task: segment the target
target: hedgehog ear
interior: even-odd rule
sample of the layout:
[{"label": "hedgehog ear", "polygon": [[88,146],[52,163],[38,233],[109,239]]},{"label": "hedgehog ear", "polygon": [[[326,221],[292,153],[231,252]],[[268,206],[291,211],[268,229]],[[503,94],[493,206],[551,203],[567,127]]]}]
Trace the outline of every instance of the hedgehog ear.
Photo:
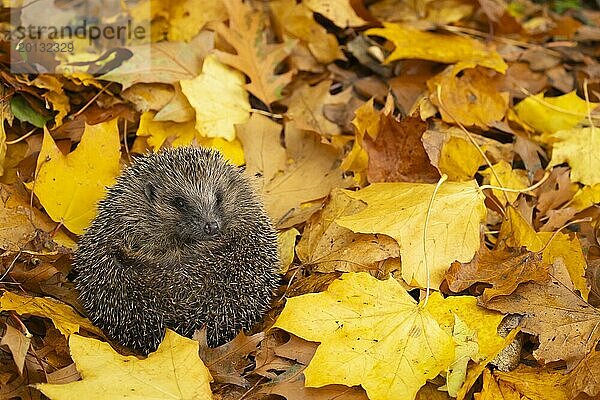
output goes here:
[{"label": "hedgehog ear", "polygon": [[153,185],[151,182],[147,182],[144,187],[144,192],[146,197],[150,202],[154,202],[156,196],[155,195],[155,190]]}]

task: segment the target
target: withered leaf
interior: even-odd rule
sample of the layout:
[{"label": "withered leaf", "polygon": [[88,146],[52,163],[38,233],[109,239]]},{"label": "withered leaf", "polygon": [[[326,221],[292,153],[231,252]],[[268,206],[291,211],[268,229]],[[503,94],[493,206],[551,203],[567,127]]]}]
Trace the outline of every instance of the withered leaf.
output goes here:
[{"label": "withered leaf", "polygon": [[369,135],[365,135],[363,143],[369,157],[367,175],[369,182],[415,182],[432,183],[437,182],[440,176],[435,167],[431,163],[421,141],[421,137],[427,129],[427,123],[416,117],[410,116],[398,121],[391,115],[381,114],[378,134],[374,140]]},{"label": "withered leaf", "polygon": [[569,371],[576,367],[579,362],[593,349],[600,338],[600,311],[586,302],[552,275],[550,280],[546,282],[532,282],[523,284],[510,296],[499,296],[487,301],[481,302],[484,307],[506,313],[514,313],[523,315],[522,325],[523,331],[539,336],[540,345],[534,354],[537,359],[546,363],[562,360],[566,362]]},{"label": "withered leaf", "polygon": [[530,281],[544,281],[548,279],[548,265],[542,262],[542,254],[528,251],[523,247],[519,249],[504,248],[492,251],[483,246],[471,262],[465,263],[453,262],[450,269],[445,276],[451,291],[460,292],[478,282],[492,284],[492,288],[485,288],[482,297],[483,302],[488,301],[495,297],[512,293],[519,284]]},{"label": "withered leaf", "polygon": [[247,358],[249,354],[256,352],[258,345],[264,338],[265,334],[262,332],[249,336],[241,332],[232,340],[216,348],[209,348],[207,342],[207,336],[206,328],[197,332],[194,337],[200,342],[199,351],[200,357],[207,367],[216,382],[225,383],[229,383],[240,386],[248,386],[248,381],[241,374],[250,362]]}]

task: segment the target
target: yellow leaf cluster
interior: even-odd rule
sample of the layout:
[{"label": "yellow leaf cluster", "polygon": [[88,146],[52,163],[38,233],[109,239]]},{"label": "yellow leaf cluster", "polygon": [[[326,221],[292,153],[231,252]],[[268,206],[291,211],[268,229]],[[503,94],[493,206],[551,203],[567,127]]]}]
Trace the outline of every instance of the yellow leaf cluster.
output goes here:
[{"label": "yellow leaf cluster", "polygon": [[146,138],[146,142],[154,151],[158,151],[168,142],[173,147],[177,147],[195,145],[216,149],[222,153],[225,159],[237,165],[242,165],[245,161],[242,147],[240,141],[236,138],[231,141],[226,140],[220,137],[211,138],[200,135],[195,127],[195,123],[191,121],[180,123],[168,121],[154,121],[155,113],[151,112],[147,112],[141,115],[137,135]]},{"label": "yellow leaf cluster", "polygon": [[[307,387],[319,387],[330,384],[360,385],[364,387],[370,399],[413,399],[425,382],[451,366],[456,367],[465,354],[459,352],[455,354],[456,343],[465,343],[465,332],[472,332],[470,341],[480,350],[468,353],[478,359],[500,350],[504,345],[504,340],[497,335],[496,330],[502,318],[502,314],[485,310],[476,305],[476,299],[471,297],[457,297],[444,300],[439,294],[433,294],[428,301],[417,304],[395,279],[377,280],[365,272],[344,274],[339,280],[333,282],[326,292],[290,298],[275,325],[307,340],[321,343],[305,372]],[[464,368],[461,373],[455,372],[455,386],[461,386],[464,381]],[[456,315],[461,322],[456,323]]]}]

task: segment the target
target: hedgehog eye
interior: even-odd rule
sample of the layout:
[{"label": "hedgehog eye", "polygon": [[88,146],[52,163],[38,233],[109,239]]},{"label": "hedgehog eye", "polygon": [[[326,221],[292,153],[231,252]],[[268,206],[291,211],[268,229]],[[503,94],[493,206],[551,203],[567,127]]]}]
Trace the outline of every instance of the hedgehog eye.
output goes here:
[{"label": "hedgehog eye", "polygon": [[185,199],[179,196],[172,198],[172,205],[178,209],[181,210],[185,209],[186,205]]},{"label": "hedgehog eye", "polygon": [[216,203],[217,205],[221,205],[223,200],[223,193],[221,192],[217,192],[216,195]]}]

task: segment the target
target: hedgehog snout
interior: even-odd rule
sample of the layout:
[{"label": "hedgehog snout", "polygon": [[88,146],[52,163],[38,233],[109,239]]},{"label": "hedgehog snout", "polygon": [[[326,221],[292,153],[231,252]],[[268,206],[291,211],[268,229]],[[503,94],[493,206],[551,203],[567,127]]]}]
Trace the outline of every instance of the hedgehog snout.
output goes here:
[{"label": "hedgehog snout", "polygon": [[218,222],[214,221],[208,221],[204,226],[204,231],[207,235],[212,236],[216,235],[219,232],[220,228]]}]

